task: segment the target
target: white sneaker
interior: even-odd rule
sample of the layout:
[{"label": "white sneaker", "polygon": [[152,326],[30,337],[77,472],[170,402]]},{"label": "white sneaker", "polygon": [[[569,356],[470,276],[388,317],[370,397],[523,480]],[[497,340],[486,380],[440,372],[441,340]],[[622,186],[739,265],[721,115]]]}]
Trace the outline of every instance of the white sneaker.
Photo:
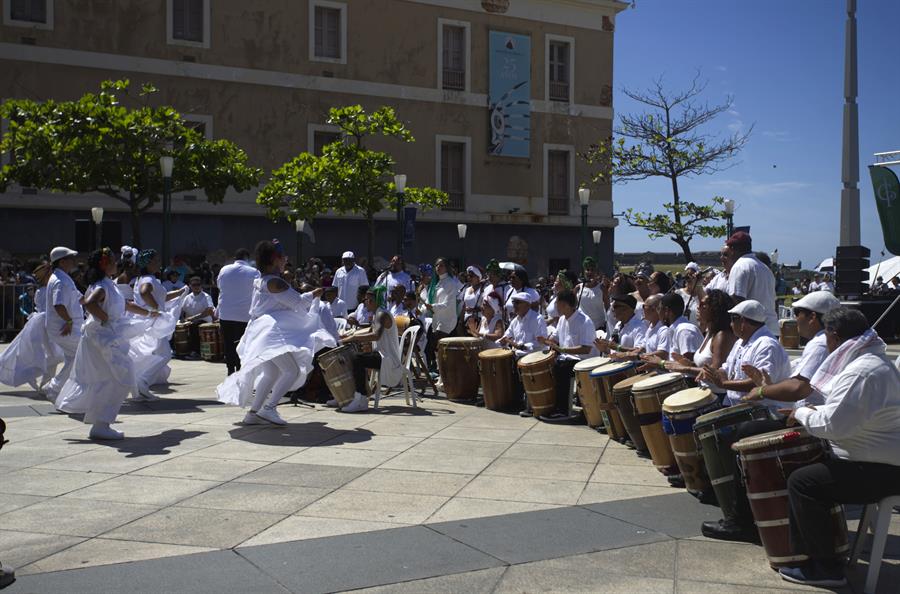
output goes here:
[{"label": "white sneaker", "polygon": [[120,440],[124,439],[124,434],[111,428],[109,425],[103,424],[96,424],[92,426],[89,434],[89,438],[95,440]]},{"label": "white sneaker", "polygon": [[337,408],[339,404],[337,400],[335,399],[329,399],[325,404],[326,407],[335,408]]},{"label": "white sneaker", "polygon": [[242,422],[243,425],[264,425],[269,423],[261,418],[254,412],[248,411],[245,416]]},{"label": "white sneaker", "polygon": [[138,400],[149,401],[156,401],[160,400],[160,397],[154,394],[148,389],[139,389]]},{"label": "white sneaker", "polygon": [[345,406],[340,409],[342,412],[351,413],[368,410],[369,406],[368,396],[358,393],[356,393],[353,400],[349,405]]},{"label": "white sneaker", "polygon": [[256,413],[256,416],[275,425],[287,425],[287,423],[278,413],[275,407],[266,405]]}]

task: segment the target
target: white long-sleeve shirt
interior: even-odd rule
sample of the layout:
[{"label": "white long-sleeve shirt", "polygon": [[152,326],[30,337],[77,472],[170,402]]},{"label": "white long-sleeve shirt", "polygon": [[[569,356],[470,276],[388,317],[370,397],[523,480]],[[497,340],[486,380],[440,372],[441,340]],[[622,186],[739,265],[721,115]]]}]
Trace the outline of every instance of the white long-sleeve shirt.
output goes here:
[{"label": "white long-sleeve shirt", "polygon": [[698,327],[688,321],[686,317],[682,316],[677,319],[668,327],[666,332],[661,333],[660,338],[660,342],[657,350],[664,350],[671,355],[676,353],[680,355],[697,352],[702,344],[703,340],[703,336]]},{"label": "white long-sleeve shirt", "polygon": [[219,319],[227,321],[248,322],[250,318],[250,311],[254,288],[254,281],[260,277],[260,272],[243,260],[237,260],[233,263],[225,266],[220,270],[217,280],[217,285],[220,291],[217,312]]},{"label": "white long-sleeve shirt", "polygon": [[555,329],[550,337],[556,339],[560,347],[569,348],[576,348],[584,346],[590,347],[590,351],[587,355],[567,354],[561,354],[560,359],[579,359],[596,356],[598,353],[594,344],[596,336],[593,322],[582,310],[576,310],[570,317],[560,316]]},{"label": "white long-sleeve shirt", "polygon": [[[182,297],[182,313],[188,318],[201,313],[209,308],[213,308],[213,304],[211,296],[202,290],[198,295],[191,292]],[[212,316],[206,316],[200,319],[204,322],[212,322]]]},{"label": "white long-sleeve shirt", "polygon": [[435,331],[447,333],[451,332],[457,325],[457,299],[462,285],[458,279],[446,274],[438,281],[436,288],[434,302],[432,303],[433,309],[432,326]]},{"label": "white long-sleeve shirt", "polygon": [[84,318],[84,313],[80,301],[83,295],[77,288],[71,277],[60,268],[55,268],[49,280],[47,287],[47,311],[44,324],[48,334],[53,337],[59,336],[65,325],[65,320],[55,311],[55,306],[63,305],[72,321],[72,336],[80,336]]},{"label": "white long-sleeve shirt", "polygon": [[619,338],[618,342],[621,347],[629,349],[636,347],[644,335],[649,324],[645,321],[636,313],[629,319],[627,323],[617,322],[613,334],[618,333]]},{"label": "white long-sleeve shirt", "polygon": [[542,347],[537,341],[537,337],[542,336],[547,338],[547,329],[546,324],[542,316],[533,310],[529,310],[524,316],[515,316],[510,323],[503,336],[509,338],[515,343],[524,345],[524,349],[517,349],[515,352],[519,358]]},{"label": "white long-sleeve shirt", "polygon": [[[741,366],[746,364],[768,372],[773,383],[779,382],[789,377],[791,372],[789,356],[778,341],[766,327],[762,326],[755,332],[745,344],[743,340],[737,341],[726,359],[725,368],[729,380],[736,381],[748,379]],[[725,401],[728,406],[741,403],[741,398],[748,392],[739,392],[728,389]],[[792,404],[768,399],[758,401],[774,412],[778,409],[789,408]]]},{"label": "white long-sleeve shirt", "polygon": [[840,458],[857,461],[900,465],[900,373],[890,360],[882,354],[868,352],[857,357],[832,381],[824,403],[814,409],[807,407],[798,408],[794,413],[796,420],[813,435],[830,441],[833,453]]},{"label": "white long-sleeve shirt", "polygon": [[766,325],[770,332],[776,336],[780,334],[775,304],[776,297],[775,288],[775,278],[770,268],[757,259],[754,254],[748,253],[740,257],[734,264],[728,275],[727,291],[730,295],[737,296],[758,301],[766,310]]},{"label": "white long-sleeve shirt", "polygon": [[349,271],[343,266],[339,267],[335,273],[331,285],[338,288],[338,299],[342,300],[346,305],[346,311],[338,311],[333,307],[334,314],[339,317],[343,317],[347,315],[347,311],[355,310],[358,304],[357,295],[359,287],[369,285],[368,278],[364,269],[355,263]]}]

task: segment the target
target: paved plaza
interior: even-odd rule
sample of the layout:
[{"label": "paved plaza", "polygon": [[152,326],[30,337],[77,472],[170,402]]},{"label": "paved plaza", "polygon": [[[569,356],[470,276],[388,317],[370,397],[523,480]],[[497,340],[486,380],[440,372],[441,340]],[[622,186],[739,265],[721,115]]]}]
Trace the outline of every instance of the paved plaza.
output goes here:
[{"label": "paved plaza", "polygon": [[[426,398],[417,410],[406,407],[401,396],[384,399],[381,409],[351,416],[323,408],[280,406],[279,411],[290,423],[284,428],[239,426],[243,411],[215,402],[214,388],[224,375],[224,365],[173,360],[172,385],[159,402],[125,405],[116,426],[128,439],[113,444],[86,440],[88,426],[61,414],[27,389],[0,388],[0,416],[7,420],[9,444],[0,451],[0,561],[17,569],[18,580],[7,592],[63,593],[97,592],[327,592],[353,590],[373,592],[737,592],[750,594],[807,588],[781,581],[758,546],[712,541],[700,536],[700,521],[719,517],[719,511],[670,486],[651,464],[623,446],[584,426],[552,426],[438,398]],[[900,581],[900,515],[895,515],[879,592],[897,592]],[[866,561],[852,571],[849,592],[862,592]]]}]

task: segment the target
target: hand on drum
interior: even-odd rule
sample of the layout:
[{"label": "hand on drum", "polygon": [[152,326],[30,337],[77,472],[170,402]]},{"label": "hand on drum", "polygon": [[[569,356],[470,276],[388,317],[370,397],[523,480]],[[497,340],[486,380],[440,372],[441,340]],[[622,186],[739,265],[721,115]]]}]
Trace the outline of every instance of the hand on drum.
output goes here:
[{"label": "hand on drum", "polygon": [[674,362],[684,367],[693,367],[693,361],[685,357],[679,353],[671,353]]},{"label": "hand on drum", "polygon": [[[796,420],[795,415],[796,409],[778,409],[778,413],[786,416],[786,426],[791,427],[800,425],[800,423]],[[809,409],[815,410],[815,406],[808,406]]]},{"label": "hand on drum", "polygon": [[708,365],[705,365],[697,378],[698,381],[706,381],[721,386],[728,381],[727,373],[721,369],[715,369]]},{"label": "hand on drum", "polygon": [[594,344],[599,351],[603,352],[607,352],[614,351],[616,347],[615,343],[604,339],[596,338]]},{"label": "hand on drum", "polygon": [[758,387],[771,385],[772,383],[771,379],[767,371],[758,369],[751,365],[746,365],[746,364],[741,367],[743,371],[747,376]]}]

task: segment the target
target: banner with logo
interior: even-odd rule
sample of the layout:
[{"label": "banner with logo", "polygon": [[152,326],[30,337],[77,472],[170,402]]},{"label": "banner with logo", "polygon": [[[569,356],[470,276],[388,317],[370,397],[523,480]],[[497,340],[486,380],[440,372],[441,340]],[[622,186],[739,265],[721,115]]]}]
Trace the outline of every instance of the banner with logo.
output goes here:
[{"label": "banner with logo", "polygon": [[489,90],[490,112],[490,135],[489,153],[496,156],[527,158],[530,156],[531,60],[531,40],[529,36],[495,31],[490,31],[490,79]]},{"label": "banner with logo", "polygon": [[887,167],[870,165],[869,170],[873,185],[876,204],[882,228],[885,245],[890,252],[895,255],[900,255],[900,183],[896,174]]},{"label": "banner with logo", "polygon": [[403,232],[403,245],[406,247],[411,247],[415,240],[415,227],[417,212],[417,207],[404,207]]}]

